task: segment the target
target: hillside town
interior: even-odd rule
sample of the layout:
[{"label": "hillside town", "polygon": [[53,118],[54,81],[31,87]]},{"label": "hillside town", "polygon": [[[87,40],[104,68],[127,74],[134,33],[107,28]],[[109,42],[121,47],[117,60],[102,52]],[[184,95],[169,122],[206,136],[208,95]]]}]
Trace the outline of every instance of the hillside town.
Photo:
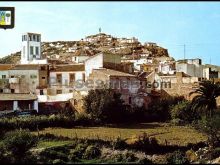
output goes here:
[{"label": "hillside town", "polygon": [[[85,37],[79,41],[73,41],[41,42],[41,34],[33,33],[26,33],[22,34],[21,39],[22,46],[21,51],[17,53],[17,61],[0,63],[0,110],[1,114],[12,112],[16,110],[35,110],[39,113],[47,113],[60,110],[70,109],[83,113],[82,98],[87,95],[89,90],[107,86],[112,88],[116,91],[119,92],[126,105],[133,106],[143,106],[147,108],[151,101],[158,98],[164,98],[178,95],[183,96],[187,99],[191,99],[189,93],[203,80],[212,80],[216,82],[220,81],[220,67],[209,64],[203,64],[201,59],[188,59],[176,60],[169,56],[168,50],[163,48],[152,42],[140,43],[137,38],[119,38],[99,32],[98,34]],[[123,83],[126,83],[126,87],[122,87]]]}]

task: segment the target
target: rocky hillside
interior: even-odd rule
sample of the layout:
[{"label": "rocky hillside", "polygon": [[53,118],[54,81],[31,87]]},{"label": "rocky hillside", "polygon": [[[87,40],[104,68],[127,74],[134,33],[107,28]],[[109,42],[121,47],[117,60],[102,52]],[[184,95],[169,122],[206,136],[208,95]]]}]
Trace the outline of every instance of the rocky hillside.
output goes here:
[{"label": "rocky hillside", "polygon": [[[97,53],[101,52],[105,52],[124,55],[128,56],[133,54],[138,55],[143,55],[149,57],[169,57],[168,50],[159,46],[155,43],[149,43],[142,44],[135,38],[117,38],[107,34],[103,33],[99,33],[99,34],[88,36],[83,39],[79,41],[67,41],[45,42],[42,43],[42,53],[43,57],[54,60],[58,59],[63,62],[67,62],[72,61],[72,57],[75,56],[84,55],[91,56]],[[20,52],[12,54],[1,59],[0,58],[0,63],[4,64],[9,63],[16,63],[20,61]]]}]

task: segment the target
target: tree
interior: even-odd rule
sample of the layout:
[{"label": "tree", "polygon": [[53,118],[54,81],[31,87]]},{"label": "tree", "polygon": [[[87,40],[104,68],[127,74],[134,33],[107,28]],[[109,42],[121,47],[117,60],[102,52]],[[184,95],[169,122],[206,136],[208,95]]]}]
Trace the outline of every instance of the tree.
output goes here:
[{"label": "tree", "polygon": [[84,99],[84,106],[86,113],[90,114],[92,118],[92,119],[97,120],[103,122],[117,122],[115,123],[121,122],[124,117],[123,116],[125,113],[125,108],[123,100],[121,98],[121,94],[119,93],[114,92],[112,89],[97,89],[93,90],[90,90],[88,94]]},{"label": "tree", "polygon": [[215,83],[212,81],[203,81],[199,84],[201,85],[194,91],[190,93],[190,95],[195,94],[196,94],[192,101],[192,109],[194,110],[205,111],[205,115],[208,119],[209,116],[210,118],[213,116],[213,112],[217,107],[216,99],[219,95],[220,97],[220,85],[219,83]]}]

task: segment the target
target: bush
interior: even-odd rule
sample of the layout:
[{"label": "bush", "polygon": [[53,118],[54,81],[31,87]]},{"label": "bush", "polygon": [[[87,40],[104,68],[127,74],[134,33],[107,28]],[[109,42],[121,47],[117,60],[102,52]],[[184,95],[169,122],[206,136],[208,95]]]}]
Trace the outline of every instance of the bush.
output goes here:
[{"label": "bush", "polygon": [[72,149],[70,152],[70,153],[72,156],[72,158],[76,157],[80,159],[82,158],[84,153],[87,148],[88,144],[84,143],[84,144],[81,143],[79,144],[74,148],[76,149]]},{"label": "bush", "polygon": [[38,141],[37,137],[31,134],[29,131],[25,130],[17,130],[15,131],[9,132],[5,134],[3,142],[4,146],[6,149],[6,150],[11,152],[15,157],[19,157],[20,158],[24,156],[29,149],[37,145]]},{"label": "bush", "polygon": [[113,149],[125,149],[127,146],[127,144],[123,138],[122,140],[119,136],[115,141],[112,142]]},{"label": "bush", "polygon": [[92,159],[97,158],[101,156],[101,150],[97,147],[93,145],[91,145],[87,147],[83,156],[83,158],[88,159]]},{"label": "bush", "polygon": [[199,121],[197,125],[195,125],[198,130],[204,133],[208,136],[208,142],[210,146],[215,147],[220,146],[220,116],[218,115],[215,116],[211,118],[208,118],[208,119],[204,117]]},{"label": "bush", "polygon": [[172,154],[168,156],[167,161],[169,164],[184,164],[189,163],[189,162],[185,156],[184,153],[178,150],[178,151],[173,152]]},{"label": "bush", "polygon": [[133,148],[138,150],[142,150],[146,152],[150,152],[157,151],[159,146],[158,143],[158,142],[155,137],[150,137],[145,133],[141,134],[143,135],[139,135],[137,139],[132,146]]},{"label": "bush", "polygon": [[199,115],[196,111],[193,111],[191,107],[191,103],[189,101],[183,100],[185,101],[181,101],[174,105],[170,106],[170,113],[171,117],[174,121],[176,119],[180,119],[180,120],[185,122],[186,123],[190,123],[194,121],[194,120],[198,120],[200,116]]},{"label": "bush", "polygon": [[50,150],[49,148],[40,153],[41,159],[43,159],[45,161],[50,162],[52,160],[59,159],[63,161],[68,161],[68,157],[67,157],[66,153],[60,152],[62,151],[56,151],[56,150],[51,148]]},{"label": "bush", "polygon": [[179,102],[185,100],[184,97],[180,96],[173,96],[175,97],[170,97],[163,99],[154,100],[154,101],[150,103],[149,107],[150,107],[145,117],[150,121],[160,121],[164,122],[165,121],[170,120],[171,116],[170,115],[170,106],[175,105]]}]

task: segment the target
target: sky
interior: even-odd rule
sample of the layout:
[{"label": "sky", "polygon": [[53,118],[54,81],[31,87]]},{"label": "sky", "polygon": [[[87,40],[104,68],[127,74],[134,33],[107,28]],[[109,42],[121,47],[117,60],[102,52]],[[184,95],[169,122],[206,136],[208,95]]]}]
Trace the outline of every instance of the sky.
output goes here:
[{"label": "sky", "polygon": [[89,35],[98,34],[100,26],[103,33],[110,34],[116,37],[137,37],[141,43],[148,42],[156,42],[158,45],[168,49],[169,54],[177,60],[184,58],[184,43],[185,45],[185,58],[201,58],[204,63],[210,63],[214,65],[220,65],[220,2],[140,2],[65,2],[8,2],[0,1],[0,7],[6,6],[15,7],[15,29],[0,29],[0,57],[2,57],[21,50],[21,39],[22,33],[31,32],[41,33],[42,37],[42,41],[73,41],[82,39]]}]

